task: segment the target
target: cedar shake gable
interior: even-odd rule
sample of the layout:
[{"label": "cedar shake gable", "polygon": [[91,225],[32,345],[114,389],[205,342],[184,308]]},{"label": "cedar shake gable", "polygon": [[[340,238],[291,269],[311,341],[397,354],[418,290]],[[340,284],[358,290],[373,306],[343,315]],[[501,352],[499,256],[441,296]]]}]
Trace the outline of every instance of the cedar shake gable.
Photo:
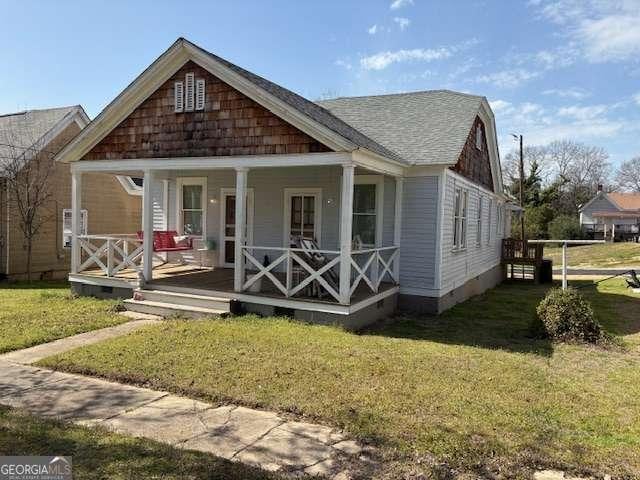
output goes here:
[{"label": "cedar shake gable", "polygon": [[[486,134],[486,129],[484,124],[480,118],[476,116],[475,120],[456,164],[450,168],[461,175],[493,192],[494,186]],[[482,149],[476,147],[476,130],[479,126],[482,132]]]},{"label": "cedar shake gable", "polygon": [[[124,120],[86,154],[82,160],[221,156],[308,153],[331,151],[328,147],[296,128],[192,61],[188,61],[169,79],[143,102]],[[174,107],[174,82],[185,82],[186,73],[194,73],[196,79],[205,79],[205,104],[203,110],[177,113]]]}]

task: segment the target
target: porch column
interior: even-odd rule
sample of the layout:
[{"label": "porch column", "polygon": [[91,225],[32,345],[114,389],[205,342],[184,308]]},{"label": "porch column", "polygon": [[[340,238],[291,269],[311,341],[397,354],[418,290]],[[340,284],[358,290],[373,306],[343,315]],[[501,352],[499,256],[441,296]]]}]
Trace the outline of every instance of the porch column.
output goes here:
[{"label": "porch column", "polygon": [[243,251],[243,247],[245,244],[246,218],[247,202],[247,188],[248,168],[239,166],[236,170],[235,214],[235,233],[234,242],[235,246],[234,267],[234,291],[241,292],[243,284],[245,280],[245,265]]},{"label": "porch column", "polygon": [[350,303],[351,276],[352,234],[353,206],[354,182],[354,165],[343,165],[341,199],[340,248],[340,278],[339,286],[340,302],[345,305]]},{"label": "porch column", "polygon": [[393,270],[397,282],[399,283],[400,263],[400,259],[401,251],[400,251],[402,232],[402,211],[403,193],[404,177],[395,177],[395,206],[394,229],[394,245],[399,248],[394,265]]},{"label": "porch column", "polygon": [[144,281],[148,282],[152,280],[153,268],[153,210],[152,187],[154,179],[154,172],[147,169],[144,173],[142,202],[143,232],[143,273]]},{"label": "porch column", "polygon": [[77,273],[81,264],[81,248],[79,242],[79,236],[82,231],[81,199],[82,193],[82,173],[73,170],[71,180],[72,224],[71,233],[72,231],[71,248],[71,273]]}]

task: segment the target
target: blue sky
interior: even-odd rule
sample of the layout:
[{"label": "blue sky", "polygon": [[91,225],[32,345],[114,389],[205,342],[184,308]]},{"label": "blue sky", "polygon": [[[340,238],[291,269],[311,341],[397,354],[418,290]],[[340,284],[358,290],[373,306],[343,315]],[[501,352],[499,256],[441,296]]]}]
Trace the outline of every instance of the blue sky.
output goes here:
[{"label": "blue sky", "polygon": [[522,133],[527,143],[538,144],[565,137],[607,148],[614,164],[640,154],[640,0],[556,0],[502,1],[480,0],[254,1],[48,1],[1,1],[0,32],[0,113],[81,103],[92,118],[180,35],[209,50],[309,98],[374,94],[445,88],[486,95],[495,111],[502,154],[513,146],[509,133]]}]

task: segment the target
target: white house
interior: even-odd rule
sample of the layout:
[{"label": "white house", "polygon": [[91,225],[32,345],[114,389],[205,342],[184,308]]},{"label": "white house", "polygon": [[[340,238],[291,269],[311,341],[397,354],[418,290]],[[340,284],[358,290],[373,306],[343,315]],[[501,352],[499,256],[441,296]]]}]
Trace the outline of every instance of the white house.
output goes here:
[{"label": "white house", "polygon": [[586,233],[596,239],[602,239],[616,241],[638,240],[640,236],[640,193],[606,192],[599,188],[597,195],[579,209],[581,227]]},{"label": "white house", "polygon": [[[57,160],[72,164],[74,229],[72,284],[79,293],[129,296],[128,308],[146,311],[212,313],[228,311],[230,299],[236,300],[247,310],[268,313],[286,312],[298,318],[339,322],[355,329],[399,308],[439,312],[502,281],[501,242],[510,225],[502,183],[493,112],[484,97],[441,90],[392,95],[335,99],[314,103],[180,38],[107,106],[101,114],[58,154]],[[144,178],[142,231],[139,236],[79,235],[82,176],[90,171]]]}]

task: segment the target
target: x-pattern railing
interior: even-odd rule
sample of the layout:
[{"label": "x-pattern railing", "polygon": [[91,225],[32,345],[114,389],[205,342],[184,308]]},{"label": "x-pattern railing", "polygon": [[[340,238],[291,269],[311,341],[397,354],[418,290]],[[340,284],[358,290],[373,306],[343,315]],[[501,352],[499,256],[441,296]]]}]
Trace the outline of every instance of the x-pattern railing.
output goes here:
[{"label": "x-pattern railing", "polygon": [[378,293],[380,286],[387,276],[396,284],[400,283],[397,277],[397,269],[394,269],[395,264],[398,260],[399,250],[397,246],[390,246],[388,247],[383,247],[359,250],[352,252],[351,261],[351,265],[356,274],[351,284],[350,293],[352,296],[363,280],[373,293]]},{"label": "x-pattern railing", "polygon": [[141,268],[143,249],[142,241],[136,238],[135,235],[85,235],[77,237],[81,248],[81,252],[85,254],[86,258],[78,269],[79,273],[95,265],[108,277],[112,277],[122,270],[130,268],[136,271],[141,272]]}]

